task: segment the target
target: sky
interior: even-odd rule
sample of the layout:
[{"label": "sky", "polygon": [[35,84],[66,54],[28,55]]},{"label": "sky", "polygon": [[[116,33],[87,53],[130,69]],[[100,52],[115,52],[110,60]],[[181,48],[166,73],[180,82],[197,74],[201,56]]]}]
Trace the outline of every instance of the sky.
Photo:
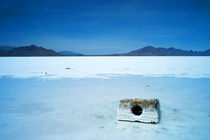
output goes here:
[{"label": "sky", "polygon": [[33,44],[58,51],[68,50],[85,54],[99,54],[122,53],[127,52],[147,46],[162,47],[166,48],[171,47],[188,50],[203,50],[210,49],[210,0],[0,0],[0,45],[24,46]]}]

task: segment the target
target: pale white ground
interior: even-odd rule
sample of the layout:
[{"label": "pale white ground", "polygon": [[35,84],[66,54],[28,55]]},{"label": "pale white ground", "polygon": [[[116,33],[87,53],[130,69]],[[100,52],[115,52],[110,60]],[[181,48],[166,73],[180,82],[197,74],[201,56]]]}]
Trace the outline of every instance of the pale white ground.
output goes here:
[{"label": "pale white ground", "polygon": [[[206,140],[210,139],[210,57],[31,57],[7,58],[0,58],[0,140],[102,140],[121,140],[142,139],[175,140],[179,139],[186,140]],[[135,97],[144,98],[157,98],[160,100],[161,118],[160,123],[155,125],[151,124],[120,122],[117,121],[117,115],[118,103],[120,99]],[[69,67],[72,69],[65,69]]]},{"label": "pale white ground", "polygon": [[[0,60],[0,76],[4,76],[7,75],[15,77],[24,78],[36,77],[49,78],[96,78],[96,77],[100,78],[109,77],[115,75],[133,75],[156,76],[171,76],[191,78],[210,78],[210,57],[11,57],[13,58],[2,57]],[[65,68],[71,68],[70,70]],[[47,75],[44,73],[47,72]]]}]

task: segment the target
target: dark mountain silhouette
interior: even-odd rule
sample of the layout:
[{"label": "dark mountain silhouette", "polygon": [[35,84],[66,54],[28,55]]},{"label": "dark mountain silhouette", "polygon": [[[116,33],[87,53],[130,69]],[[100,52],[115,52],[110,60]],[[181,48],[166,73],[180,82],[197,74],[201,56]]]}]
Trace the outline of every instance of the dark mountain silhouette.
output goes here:
[{"label": "dark mountain silhouette", "polygon": [[119,54],[115,54],[112,56],[210,56],[210,49],[209,49],[205,51],[195,51],[189,50],[191,51],[178,49],[172,48],[155,48],[151,46],[148,46],[137,50],[136,50],[126,53]]},{"label": "dark mountain silhouette", "polygon": [[15,48],[7,45],[4,46],[0,46],[0,51],[3,50],[7,51],[5,50],[11,50]]},{"label": "dark mountain silhouette", "polygon": [[[205,51],[195,51],[189,50],[191,51],[178,49],[172,48],[157,48],[150,46],[148,46],[143,48],[126,53],[117,54],[103,55],[87,55],[90,56],[210,56],[210,49],[209,49]],[[39,47],[35,45],[30,45],[32,46],[15,47],[7,46],[0,46],[0,56],[88,56],[82,54],[69,51],[65,51],[57,52],[51,49],[46,49],[42,47]]]},{"label": "dark mountain silhouette", "polygon": [[47,49],[42,47],[39,47],[35,45],[31,45],[29,46],[18,47],[4,46],[0,46],[0,56],[82,56],[82,54],[69,51],[67,51],[57,52],[51,49]]},{"label": "dark mountain silhouette", "polygon": [[34,46],[36,45],[30,45],[32,46],[27,46],[14,48],[10,50],[0,50],[0,56],[60,56],[62,55],[58,53],[53,50],[49,49],[46,49],[42,47]]}]

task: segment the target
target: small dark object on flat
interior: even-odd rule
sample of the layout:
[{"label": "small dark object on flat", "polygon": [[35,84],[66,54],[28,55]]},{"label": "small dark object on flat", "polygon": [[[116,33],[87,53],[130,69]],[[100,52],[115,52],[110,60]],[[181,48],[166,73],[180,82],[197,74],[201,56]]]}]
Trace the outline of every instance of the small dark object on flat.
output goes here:
[{"label": "small dark object on flat", "polygon": [[70,67],[66,67],[66,69],[72,69]]},{"label": "small dark object on flat", "polygon": [[150,85],[147,85],[147,87],[150,87]]},{"label": "small dark object on flat", "polygon": [[44,73],[47,74],[47,72]]}]

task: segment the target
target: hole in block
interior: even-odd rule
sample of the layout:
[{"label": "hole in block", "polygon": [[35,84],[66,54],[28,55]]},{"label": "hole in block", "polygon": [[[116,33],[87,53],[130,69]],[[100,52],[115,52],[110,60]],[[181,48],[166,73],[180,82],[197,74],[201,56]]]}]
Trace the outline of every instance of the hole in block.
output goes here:
[{"label": "hole in block", "polygon": [[137,105],[136,105],[132,107],[131,110],[134,115],[138,115],[138,116],[142,114],[142,110],[141,106]]}]

